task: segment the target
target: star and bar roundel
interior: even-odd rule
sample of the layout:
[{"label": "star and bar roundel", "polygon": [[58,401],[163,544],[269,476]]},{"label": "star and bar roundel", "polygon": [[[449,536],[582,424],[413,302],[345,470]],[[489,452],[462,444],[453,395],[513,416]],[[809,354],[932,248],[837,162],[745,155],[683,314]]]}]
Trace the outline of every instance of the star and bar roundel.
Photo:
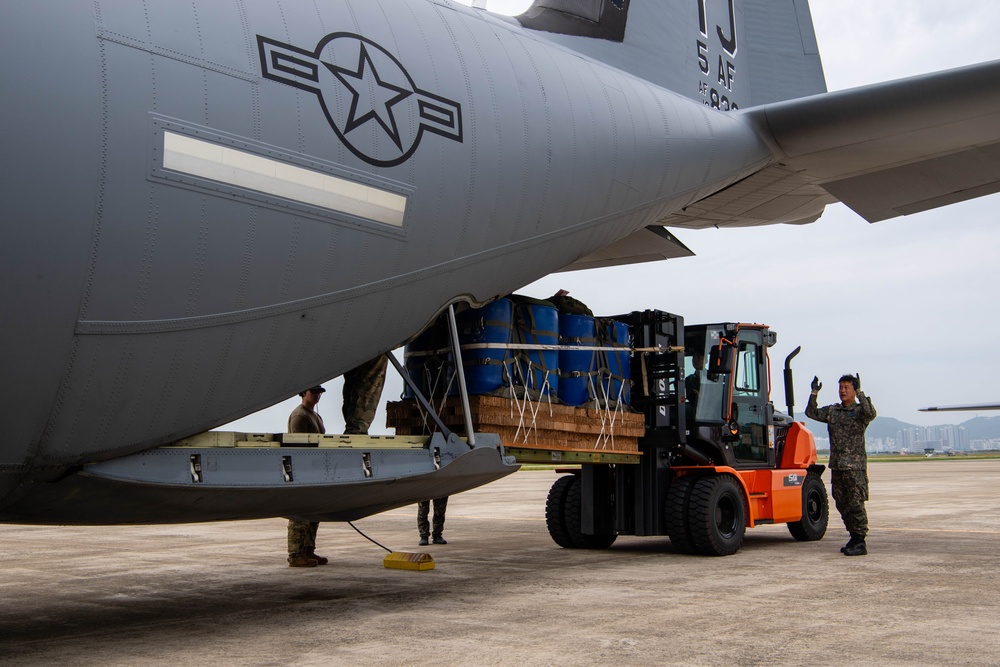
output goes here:
[{"label": "star and bar roundel", "polygon": [[427,131],[459,142],[463,142],[461,108],[458,103],[417,87],[401,63],[388,51],[368,38],[353,33],[339,32],[324,36],[312,51],[257,35],[262,77],[315,93],[331,127],[346,147],[359,158],[373,165],[387,167],[404,163],[414,152]]}]

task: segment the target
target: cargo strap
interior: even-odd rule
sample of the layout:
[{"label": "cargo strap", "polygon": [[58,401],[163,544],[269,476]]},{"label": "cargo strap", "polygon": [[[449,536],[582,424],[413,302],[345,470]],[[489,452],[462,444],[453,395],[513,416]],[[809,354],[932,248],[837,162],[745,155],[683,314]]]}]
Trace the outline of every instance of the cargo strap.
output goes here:
[{"label": "cargo strap", "polygon": [[[612,351],[619,352],[624,351],[648,353],[683,352],[684,347],[669,347],[665,348],[660,346],[640,348],[630,348],[623,344],[613,344],[606,346],[580,346],[553,344],[503,343],[467,343],[460,346],[462,350],[494,349],[503,350],[514,350],[585,351]],[[444,347],[444,349],[407,352],[405,357],[416,356],[439,356],[450,351]]]}]

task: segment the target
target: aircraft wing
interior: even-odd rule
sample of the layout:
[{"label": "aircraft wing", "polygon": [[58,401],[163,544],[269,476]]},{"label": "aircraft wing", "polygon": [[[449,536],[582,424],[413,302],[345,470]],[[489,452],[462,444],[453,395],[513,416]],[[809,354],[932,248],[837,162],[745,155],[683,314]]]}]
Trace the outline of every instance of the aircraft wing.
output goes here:
[{"label": "aircraft wing", "polygon": [[935,406],[920,408],[919,411],[929,412],[948,411],[975,411],[996,410],[1000,410],[1000,404],[996,403],[992,403],[990,404],[976,404],[945,406]]},{"label": "aircraft wing", "polygon": [[692,256],[695,254],[668,231],[660,226],[651,226],[642,229],[614,243],[584,257],[563,268],[560,272],[615,266]]},{"label": "aircraft wing", "polygon": [[776,161],[764,169],[658,222],[673,227],[747,226],[777,222],[800,223],[815,221],[825,204],[840,200],[870,222],[914,213],[1000,191],[1000,60],[896,81],[759,106],[741,112],[771,146]]}]

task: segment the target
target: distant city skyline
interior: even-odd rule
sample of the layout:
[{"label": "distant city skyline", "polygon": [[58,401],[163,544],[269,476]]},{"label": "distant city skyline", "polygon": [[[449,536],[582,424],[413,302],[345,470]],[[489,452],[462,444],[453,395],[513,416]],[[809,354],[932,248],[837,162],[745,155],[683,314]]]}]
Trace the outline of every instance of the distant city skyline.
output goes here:
[{"label": "distant city skyline", "polygon": [[[961,452],[1000,450],[1000,418],[991,418],[988,437],[974,437],[969,428],[962,424],[942,424],[931,426],[906,425],[902,428],[895,429],[895,435],[887,435],[887,428],[873,422],[866,434],[866,452],[871,453],[898,453],[905,450],[910,453],[919,453],[931,450],[938,452],[956,451]],[[807,419],[807,425],[814,434],[818,451],[829,451],[829,441],[824,424]],[[889,422],[894,423],[898,421],[891,418],[882,418],[882,423]]]}]

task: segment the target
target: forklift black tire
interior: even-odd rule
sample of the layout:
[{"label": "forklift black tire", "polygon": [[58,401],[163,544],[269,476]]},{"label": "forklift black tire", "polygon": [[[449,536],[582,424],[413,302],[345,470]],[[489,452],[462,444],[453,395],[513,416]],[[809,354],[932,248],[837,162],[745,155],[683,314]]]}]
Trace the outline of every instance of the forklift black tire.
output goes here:
[{"label": "forklift black tire", "polygon": [[692,539],[699,553],[708,556],[724,556],[736,553],[742,544],[746,528],[746,505],[741,485],[732,476],[724,474],[700,477],[695,483],[691,495],[689,506],[689,528]]},{"label": "forklift black tire", "polygon": [[829,500],[825,485],[819,475],[813,472],[808,472],[802,487],[802,517],[800,521],[787,523],[788,529],[793,538],[799,541],[816,541],[823,538],[827,529],[829,517]]},{"label": "forklift black tire", "polygon": [[694,483],[698,479],[693,474],[681,477],[677,477],[672,480],[666,495],[664,518],[666,532],[670,539],[672,545],[677,552],[683,554],[695,554],[697,550],[690,533],[688,516],[691,493]]},{"label": "forklift black tire", "polygon": [[577,475],[565,475],[556,480],[550,490],[546,503],[546,523],[550,536],[560,546],[566,548],[602,549],[610,547],[616,539],[617,534],[603,535],[586,535],[581,532],[581,481]]},{"label": "forklift black tire", "polygon": [[576,475],[565,475],[559,477],[552,486],[547,497],[545,514],[547,527],[550,535],[556,544],[565,548],[576,548],[570,536],[566,523],[566,499],[570,486],[576,479]]}]

